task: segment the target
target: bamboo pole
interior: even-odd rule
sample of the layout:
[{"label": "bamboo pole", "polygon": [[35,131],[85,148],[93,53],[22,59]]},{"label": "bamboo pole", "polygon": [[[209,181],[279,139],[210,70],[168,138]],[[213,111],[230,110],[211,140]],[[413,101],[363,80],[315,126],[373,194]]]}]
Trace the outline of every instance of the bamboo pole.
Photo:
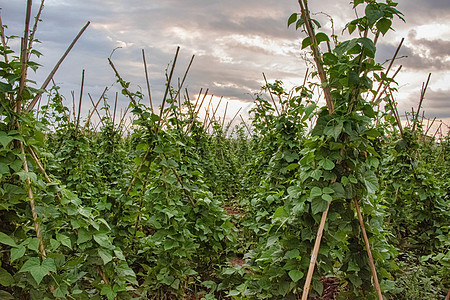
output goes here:
[{"label": "bamboo pole", "polygon": [[[33,222],[36,233],[39,243],[39,249],[42,260],[46,260],[46,252],[40,227],[37,214],[35,210],[35,204],[34,197],[31,184],[31,181],[29,177],[27,177],[26,182],[28,192],[28,196],[30,200],[30,206],[32,214]],[[23,164],[24,172],[27,173],[29,172],[28,166],[23,144],[22,141],[19,141],[19,145],[21,153],[23,156]]]},{"label": "bamboo pole", "polygon": [[16,101],[19,103],[16,107],[16,113],[20,113],[22,104],[21,103],[23,91],[25,87],[25,83],[27,75],[28,65],[28,47],[29,33],[29,29],[31,14],[32,4],[32,0],[27,0],[25,23],[24,35],[21,39],[21,51],[20,55],[21,67],[21,76],[19,82],[19,90]]},{"label": "bamboo pole", "polygon": [[[65,53],[63,55],[52,70],[42,85],[40,89],[45,90],[56,72],[75,44],[84,32],[88,26],[89,26],[90,22],[87,22],[85,26],[83,27],[75,38],[69,46]],[[36,103],[41,96],[42,95],[36,95],[28,106],[26,110],[26,112],[27,112],[31,111],[34,107]]]},{"label": "bamboo pole", "polygon": [[[404,38],[402,38],[394,54],[393,58],[392,58],[388,67],[385,74],[387,75],[395,60],[402,45],[404,40]],[[384,93],[379,94],[379,92],[381,88],[384,83],[384,80],[382,80],[379,85],[376,92],[373,97],[372,102],[377,102],[377,100],[382,96],[380,95]]]},{"label": "bamboo pole", "polygon": [[[83,127],[81,131],[83,132],[87,126],[91,119],[93,114],[94,114],[94,111],[96,111],[100,118],[100,115],[97,109],[97,107],[99,104],[101,100],[104,96],[107,90],[107,88],[106,86],[102,94],[96,104],[94,104],[91,96],[88,92],[88,95],[89,97],[94,106],[94,109],[88,114],[88,118]],[[101,118],[100,119],[101,121]]]},{"label": "bamboo pole", "polygon": [[156,134],[158,134],[158,133],[161,128],[163,124],[161,124],[162,118],[164,112],[164,108],[166,100],[167,95],[170,89],[170,85],[174,70],[177,60],[180,48],[181,47],[177,47],[176,53],[174,59],[172,66],[167,83],[166,89],[164,95],[162,102],[161,109],[157,126],[156,130]]},{"label": "bamboo pole", "polygon": [[362,215],[360,209],[357,197],[353,198],[356,209],[358,218],[362,232],[365,243],[366,249],[368,255],[369,263],[371,270],[373,278],[373,282],[379,299],[383,300],[383,298],[377,275],[373,258],[370,247],[370,245],[366,231]]},{"label": "bamboo pole", "polygon": [[269,92],[270,97],[273,103],[278,116],[280,116],[280,114],[278,110],[277,106],[274,99],[270,88],[268,84],[268,82],[264,73],[264,71],[262,74],[266,84],[266,86]]},{"label": "bamboo pole", "polygon": [[144,67],[146,80],[147,88],[148,89],[149,101],[152,112],[153,112],[153,105],[152,101],[150,85],[148,73],[146,60],[145,56],[145,52],[143,48],[142,50],[142,54]]},{"label": "bamboo pole", "polygon": [[414,132],[416,127],[416,124],[418,120],[418,118],[420,111],[425,95],[429,82],[431,77],[431,73],[429,73],[427,80],[424,86],[422,87],[421,92],[418,108],[416,113],[415,118],[413,115],[415,121],[413,124],[412,132]]},{"label": "bamboo pole", "polygon": [[82,79],[81,86],[80,97],[78,109],[78,114],[76,122],[75,135],[76,136],[77,136],[80,119],[81,110],[82,100],[84,85],[85,74],[85,70],[83,68],[82,73]]},{"label": "bamboo pole", "polygon": [[129,98],[130,98],[131,101],[136,107],[137,103],[138,102],[136,102],[126,86],[125,87],[124,81],[115,67],[111,59],[109,58],[108,57],[108,61],[110,65],[114,71],[116,76],[119,80],[119,82]]}]

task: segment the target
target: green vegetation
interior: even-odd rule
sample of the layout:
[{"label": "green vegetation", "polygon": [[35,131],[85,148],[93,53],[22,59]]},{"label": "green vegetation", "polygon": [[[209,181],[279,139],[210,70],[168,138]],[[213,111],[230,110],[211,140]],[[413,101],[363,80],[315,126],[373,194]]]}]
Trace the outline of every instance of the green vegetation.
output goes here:
[{"label": "green vegetation", "polygon": [[[319,31],[320,23],[309,19],[306,6],[287,21],[308,33],[301,46],[310,49],[318,67],[311,78],[308,73],[303,84],[288,92],[279,80],[262,87],[271,98],[258,94],[250,126],[244,124],[233,129],[231,135],[214,116],[202,123],[197,117],[200,106],[189,101],[180,104],[179,91],[167,85],[166,98],[159,114],[143,104],[143,94],[129,90],[130,84],[122,79],[116,69],[117,80],[130,100],[134,123],[128,129],[108,110],[97,131],[88,119],[82,120],[63,106],[57,86],[46,91],[29,87],[34,83],[27,79],[27,70],[39,66],[31,59],[41,54],[32,49],[34,31],[27,28],[19,57],[7,44],[9,39],[2,30],[0,78],[0,299],[258,299],[299,299],[304,289],[321,218],[326,221],[309,295],[328,299],[378,299],[359,216],[361,215],[384,299],[444,299],[450,286],[450,193],[450,136],[428,138],[416,112],[408,126],[401,126],[395,102],[388,93],[381,108],[374,100],[384,95],[375,89],[374,85],[396,84],[383,67],[375,61],[376,41],[389,31],[395,18],[403,18],[393,1],[354,0],[354,9],[364,8],[364,16],[347,23],[348,32],[359,36],[342,42]],[[312,92],[322,87],[328,105],[319,107]],[[35,108],[36,100],[45,93],[49,104]]]}]

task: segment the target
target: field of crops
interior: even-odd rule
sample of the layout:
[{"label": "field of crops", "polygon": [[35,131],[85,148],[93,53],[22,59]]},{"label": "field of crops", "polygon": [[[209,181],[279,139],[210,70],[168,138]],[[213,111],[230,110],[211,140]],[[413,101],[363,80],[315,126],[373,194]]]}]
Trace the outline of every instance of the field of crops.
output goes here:
[{"label": "field of crops", "polygon": [[[49,85],[56,68],[38,90],[27,78],[27,72],[38,67],[34,60],[41,54],[32,49],[37,25],[31,27],[29,14],[20,53],[15,53],[8,45],[9,37],[1,24],[0,74],[0,299],[385,299],[445,299],[450,290],[450,137],[432,132],[419,116],[428,83],[424,84],[417,108],[402,123],[392,92],[396,87],[390,66],[386,69],[375,61],[376,44],[402,16],[392,1],[383,2],[355,0],[354,6],[364,6],[365,15],[348,23],[347,31],[355,36],[340,42],[320,31],[318,21],[310,19],[306,1],[300,0],[302,14],[292,14],[288,24],[304,31],[303,48],[308,48],[316,67],[297,88],[287,90],[279,80],[263,86],[249,120],[234,126],[207,104],[210,96],[201,92],[195,100],[171,80],[178,52],[167,75],[167,87],[161,107],[150,106],[146,95],[132,90],[110,59],[110,64],[124,95],[128,97],[133,124],[126,123],[116,110],[117,103],[108,103],[108,89],[85,116],[80,115],[82,98],[70,109],[64,106],[58,87]],[[326,107],[318,105],[318,93],[325,99]],[[199,111],[207,107],[206,118],[199,119]]]}]

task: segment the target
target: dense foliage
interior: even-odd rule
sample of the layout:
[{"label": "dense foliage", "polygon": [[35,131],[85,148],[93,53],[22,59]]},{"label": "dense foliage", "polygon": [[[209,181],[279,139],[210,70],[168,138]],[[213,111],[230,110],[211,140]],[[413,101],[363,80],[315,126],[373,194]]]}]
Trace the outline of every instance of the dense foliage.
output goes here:
[{"label": "dense foliage", "polygon": [[[69,116],[69,109],[63,106],[57,86],[45,91],[31,88],[25,73],[38,65],[29,59],[40,55],[24,42],[21,56],[16,56],[5,41],[0,48],[0,177],[0,299],[223,299],[297,299],[303,290],[321,216],[326,211],[328,216],[312,282],[311,297],[324,296],[333,285],[339,299],[376,299],[373,279],[357,213],[361,209],[383,295],[389,299],[442,299],[447,293],[450,283],[450,175],[450,137],[430,138],[416,117],[409,126],[402,128],[395,118],[395,104],[391,101],[381,109],[362,95],[377,95],[373,82],[393,82],[375,60],[376,40],[390,30],[394,16],[403,18],[393,2],[361,1],[354,1],[354,8],[364,7],[365,15],[347,24],[348,33],[358,33],[359,37],[340,42],[322,32],[304,39],[302,46],[314,52],[326,43],[329,50],[317,58],[326,76],[326,83],[308,77],[305,84],[287,92],[281,81],[267,84],[256,100],[250,128],[237,126],[230,135],[217,120],[201,122],[197,119],[198,109],[189,101],[179,103],[178,91],[172,89],[160,114],[141,104],[143,94],[130,92],[130,84],[117,77],[124,94],[130,97],[134,123],[127,130],[109,112],[102,120],[98,130],[87,120]],[[328,87],[333,106],[320,107],[315,100],[314,89]],[[317,21],[310,22],[305,14],[293,14],[287,22],[299,28],[308,24],[320,29]],[[48,104],[34,109],[34,100],[40,95],[48,98]]]}]

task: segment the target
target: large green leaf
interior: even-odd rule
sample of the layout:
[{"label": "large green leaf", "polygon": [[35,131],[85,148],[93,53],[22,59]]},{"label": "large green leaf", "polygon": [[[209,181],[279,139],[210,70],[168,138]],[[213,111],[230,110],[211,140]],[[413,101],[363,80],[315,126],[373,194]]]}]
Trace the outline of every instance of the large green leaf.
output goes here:
[{"label": "large green leaf", "polygon": [[290,270],[288,274],[291,279],[295,282],[296,282],[302,278],[303,278],[304,274],[304,273],[298,270]]},{"label": "large green leaf", "polygon": [[314,198],[311,203],[311,209],[313,214],[316,214],[325,211],[328,205],[328,202],[324,200],[320,197],[321,198]]},{"label": "large green leaf", "polygon": [[7,287],[13,285],[15,281],[13,277],[9,272],[4,269],[0,267],[0,285]]},{"label": "large green leaf", "polygon": [[17,245],[13,239],[9,236],[2,232],[0,232],[0,243],[4,244],[9,246],[16,247]]}]

